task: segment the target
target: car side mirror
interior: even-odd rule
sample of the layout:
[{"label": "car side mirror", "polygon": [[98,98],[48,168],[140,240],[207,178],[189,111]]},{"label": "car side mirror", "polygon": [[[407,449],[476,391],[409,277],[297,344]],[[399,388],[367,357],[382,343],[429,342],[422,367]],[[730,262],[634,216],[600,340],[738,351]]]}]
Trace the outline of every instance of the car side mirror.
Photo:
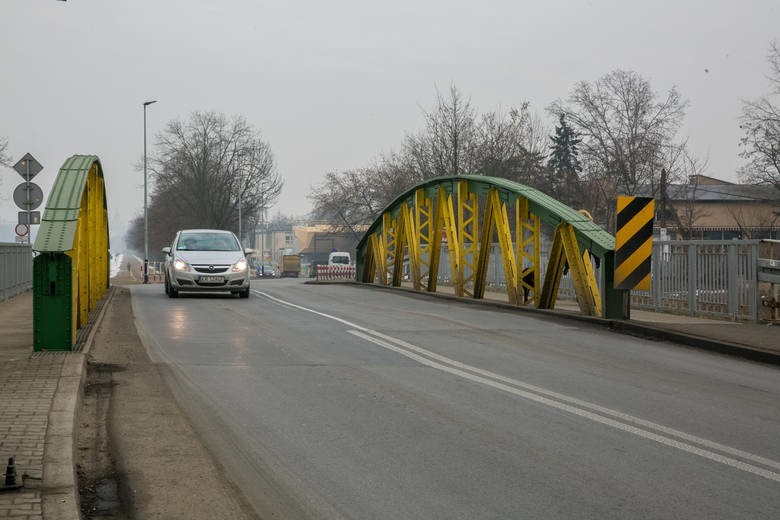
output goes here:
[{"label": "car side mirror", "polygon": [[244,250],[244,254],[246,255],[250,255],[256,252],[254,249],[250,248],[245,248]]},{"label": "car side mirror", "polygon": [[163,252],[169,255],[171,254],[171,248],[168,246],[162,248],[162,252]]}]

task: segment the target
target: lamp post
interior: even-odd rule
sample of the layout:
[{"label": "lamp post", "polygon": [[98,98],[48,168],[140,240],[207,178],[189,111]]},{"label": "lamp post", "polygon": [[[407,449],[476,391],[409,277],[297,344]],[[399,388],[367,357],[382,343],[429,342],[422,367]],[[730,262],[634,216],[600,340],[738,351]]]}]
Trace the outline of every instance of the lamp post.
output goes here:
[{"label": "lamp post", "polygon": [[242,183],[242,179],[240,170],[239,168],[238,174],[239,182],[238,205],[238,228],[239,242],[243,250],[242,225],[242,205],[241,201]]},{"label": "lamp post", "polygon": [[240,246],[243,251],[242,224],[242,199],[241,201],[243,187],[241,182],[243,181],[240,160],[243,155],[243,151],[237,152],[234,164],[234,173],[238,178],[238,191],[237,195],[238,209],[238,237]]},{"label": "lamp post", "polygon": [[265,261],[265,257],[264,250],[266,244],[266,240],[267,226],[265,218],[265,182],[261,182],[261,226],[262,230],[261,239],[260,251],[261,263],[264,267]]},{"label": "lamp post", "polygon": [[148,191],[147,172],[147,150],[146,127],[146,107],[156,102],[156,100],[143,102],[144,126],[144,255],[143,278],[143,283],[148,285],[148,218],[147,195]]}]

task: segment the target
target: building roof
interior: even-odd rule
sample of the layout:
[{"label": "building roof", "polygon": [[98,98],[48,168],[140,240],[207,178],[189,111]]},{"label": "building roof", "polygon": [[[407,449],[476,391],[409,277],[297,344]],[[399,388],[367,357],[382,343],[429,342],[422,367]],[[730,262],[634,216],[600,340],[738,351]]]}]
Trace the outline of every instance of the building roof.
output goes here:
[{"label": "building roof", "polygon": [[780,201],[780,191],[770,185],[746,185],[735,184],[731,185],[672,185],[668,187],[667,192],[670,199],[675,200],[720,201],[759,202]]},{"label": "building roof", "polygon": [[[723,184],[672,184],[667,186],[667,193],[669,200],[674,201],[719,202],[759,202],[763,203],[772,202],[780,203],[780,191],[771,185]],[[637,190],[636,196],[652,196],[652,189],[647,185]]]},{"label": "building roof", "polygon": [[706,185],[734,185],[734,183],[712,177],[707,176],[699,174],[694,175],[689,175],[689,184]]}]

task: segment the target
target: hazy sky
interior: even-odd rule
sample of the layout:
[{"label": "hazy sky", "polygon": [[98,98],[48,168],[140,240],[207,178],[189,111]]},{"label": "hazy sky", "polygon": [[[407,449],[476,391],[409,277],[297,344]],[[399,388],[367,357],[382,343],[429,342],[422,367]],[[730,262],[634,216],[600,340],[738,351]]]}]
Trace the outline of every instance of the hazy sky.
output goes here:
[{"label": "hazy sky", "polygon": [[[688,136],[694,152],[710,159],[709,175],[733,181],[740,163],[738,118],[742,100],[768,93],[766,53],[771,40],[780,40],[780,4],[779,0],[638,1],[602,0],[580,1],[433,1],[131,0],[0,0],[0,136],[7,137],[14,162],[29,151],[46,167],[35,180],[47,194],[62,163],[73,154],[98,154],[105,171],[113,249],[122,249],[121,236],[129,220],[143,211],[143,174],[133,167],[143,156],[143,100],[158,100],[147,109],[148,143],[170,119],[187,119],[194,110],[243,115],[272,146],[285,187],[278,204],[268,213],[303,214],[309,211],[308,191],[326,172],[366,166],[379,154],[398,148],[405,134],[421,127],[421,109],[433,106],[436,86],[445,91],[452,82],[481,111],[527,102],[553,126],[543,109],[553,100],[566,97],[578,80],[592,81],[617,68],[633,70],[647,78],[661,97],[673,85],[690,103],[681,136]],[[0,168],[0,241],[12,241],[16,214],[11,192],[22,179],[11,169]]]}]

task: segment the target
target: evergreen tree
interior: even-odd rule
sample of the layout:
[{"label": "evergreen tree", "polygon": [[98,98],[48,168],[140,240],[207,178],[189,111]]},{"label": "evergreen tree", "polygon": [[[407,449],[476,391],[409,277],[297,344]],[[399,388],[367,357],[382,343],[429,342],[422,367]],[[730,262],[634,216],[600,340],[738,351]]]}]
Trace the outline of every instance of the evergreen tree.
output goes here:
[{"label": "evergreen tree", "polygon": [[564,114],[560,114],[559,126],[555,127],[555,135],[550,137],[553,143],[550,147],[551,152],[548,163],[550,178],[548,183],[550,190],[550,195],[578,210],[582,200],[581,194],[579,174],[582,170],[578,156],[578,145],[581,141],[574,129],[566,123]]}]

